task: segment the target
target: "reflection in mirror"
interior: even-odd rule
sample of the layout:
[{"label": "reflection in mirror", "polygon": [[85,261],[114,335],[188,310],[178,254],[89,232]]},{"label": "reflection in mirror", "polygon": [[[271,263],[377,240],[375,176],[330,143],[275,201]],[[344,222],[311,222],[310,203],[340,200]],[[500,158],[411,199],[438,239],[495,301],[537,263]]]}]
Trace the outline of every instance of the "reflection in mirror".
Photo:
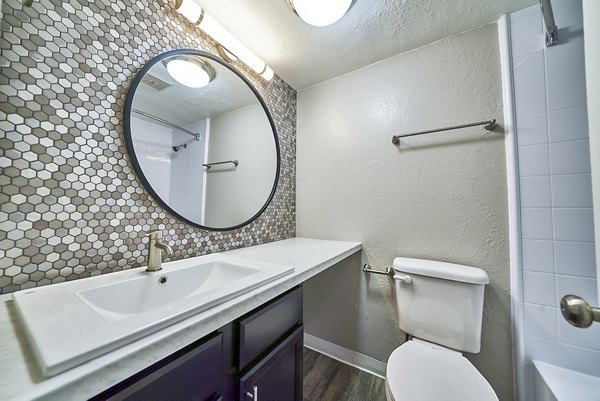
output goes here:
[{"label": "reflection in mirror", "polygon": [[272,198],[277,183],[279,168],[279,150],[274,126],[264,103],[248,81],[214,56],[192,50],[178,50],[163,54],[150,61],[137,76],[128,95],[125,117],[127,146],[137,173],[152,195],[172,212],[192,224],[210,229],[233,229],[248,223],[259,215]]}]

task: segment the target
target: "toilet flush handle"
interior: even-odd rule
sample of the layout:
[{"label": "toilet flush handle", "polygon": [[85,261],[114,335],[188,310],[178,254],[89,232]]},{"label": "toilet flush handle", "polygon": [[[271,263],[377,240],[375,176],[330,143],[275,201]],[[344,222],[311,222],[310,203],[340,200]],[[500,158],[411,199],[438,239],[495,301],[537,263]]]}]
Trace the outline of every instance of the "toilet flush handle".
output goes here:
[{"label": "toilet flush handle", "polygon": [[402,274],[398,273],[395,273],[393,277],[396,281],[397,280],[404,282],[406,284],[411,284],[412,282],[412,277],[409,275]]}]

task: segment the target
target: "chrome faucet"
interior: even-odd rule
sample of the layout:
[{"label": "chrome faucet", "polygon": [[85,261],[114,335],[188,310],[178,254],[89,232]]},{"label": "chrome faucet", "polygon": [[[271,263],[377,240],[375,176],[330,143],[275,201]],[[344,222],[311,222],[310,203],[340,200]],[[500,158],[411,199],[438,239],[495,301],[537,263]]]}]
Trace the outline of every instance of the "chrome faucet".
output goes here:
[{"label": "chrome faucet", "polygon": [[167,244],[163,243],[163,233],[160,231],[154,231],[147,234],[149,238],[148,251],[149,249],[148,258],[148,262],[146,270],[148,272],[153,272],[158,271],[162,269],[161,265],[162,261],[162,255],[161,251],[164,250],[167,254],[167,256],[172,256],[173,252],[172,248]]}]

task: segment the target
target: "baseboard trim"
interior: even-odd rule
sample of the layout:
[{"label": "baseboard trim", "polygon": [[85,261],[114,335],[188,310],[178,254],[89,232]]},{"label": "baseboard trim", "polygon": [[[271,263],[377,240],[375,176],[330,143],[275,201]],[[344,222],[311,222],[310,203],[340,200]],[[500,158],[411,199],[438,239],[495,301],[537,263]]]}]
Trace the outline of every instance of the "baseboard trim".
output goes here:
[{"label": "baseboard trim", "polygon": [[327,356],[381,378],[385,378],[387,364],[368,356],[327,341],[306,333],[304,335],[304,346],[315,351],[323,354]]}]

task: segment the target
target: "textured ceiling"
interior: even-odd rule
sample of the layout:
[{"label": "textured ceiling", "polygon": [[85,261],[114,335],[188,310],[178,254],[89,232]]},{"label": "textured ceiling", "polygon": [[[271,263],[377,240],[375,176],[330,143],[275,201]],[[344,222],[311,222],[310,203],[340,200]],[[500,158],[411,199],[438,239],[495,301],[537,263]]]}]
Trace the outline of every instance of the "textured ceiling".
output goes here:
[{"label": "textured ceiling", "polygon": [[147,85],[141,84],[136,89],[133,106],[134,108],[154,115],[176,124],[183,126],[196,122],[209,117],[213,117],[243,107],[258,103],[257,98],[247,85],[235,74],[228,69],[215,62],[206,60],[215,69],[216,77],[209,85],[201,88],[190,88],[180,84],[171,77],[163,63],[156,63],[148,72],[157,78],[171,85],[163,90],[157,90]]},{"label": "textured ceiling", "polygon": [[502,15],[536,4],[538,0],[357,0],[346,16],[332,26],[317,28],[306,24],[291,11],[285,0],[196,0],[225,27],[272,67],[274,71],[294,88],[300,90],[315,84],[398,54],[464,31],[495,21]]}]

